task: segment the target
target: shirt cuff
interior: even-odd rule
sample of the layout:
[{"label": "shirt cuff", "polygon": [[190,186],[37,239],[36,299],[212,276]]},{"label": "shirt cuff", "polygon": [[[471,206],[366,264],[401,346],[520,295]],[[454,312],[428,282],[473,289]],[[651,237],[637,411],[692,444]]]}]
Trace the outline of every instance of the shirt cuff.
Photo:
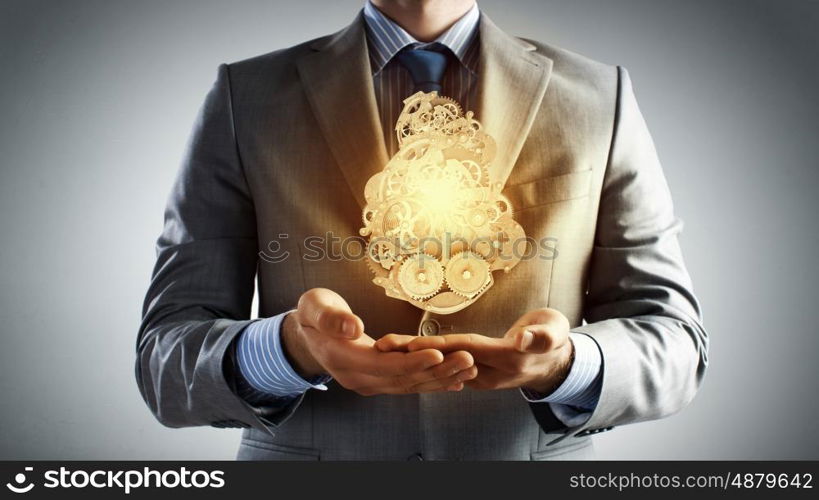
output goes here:
[{"label": "shirt cuff", "polygon": [[278,315],[251,323],[239,336],[236,346],[236,357],[240,374],[252,390],[248,395],[256,399],[254,392],[277,397],[295,397],[311,388],[321,390],[327,390],[326,383],[333,379],[328,376],[318,376],[308,381],[301,377],[293,368],[287,359],[281,341],[281,326],[286,315],[294,311],[289,311]]},{"label": "shirt cuff", "polygon": [[574,361],[567,377],[555,391],[545,396],[530,389],[521,388],[521,393],[526,400],[533,403],[552,403],[576,407],[582,411],[578,413],[585,413],[595,408],[599,399],[601,386],[600,382],[601,378],[602,355],[596,342],[588,335],[572,332],[569,336],[575,351]]}]

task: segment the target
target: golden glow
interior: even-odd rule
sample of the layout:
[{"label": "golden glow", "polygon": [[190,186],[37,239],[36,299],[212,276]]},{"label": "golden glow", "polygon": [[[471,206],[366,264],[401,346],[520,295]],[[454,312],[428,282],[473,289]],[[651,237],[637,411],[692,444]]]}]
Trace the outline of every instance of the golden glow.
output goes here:
[{"label": "golden glow", "polygon": [[436,215],[441,219],[449,219],[454,217],[457,213],[461,202],[458,189],[459,185],[456,179],[450,176],[443,177],[434,177],[420,180],[418,187],[418,201],[422,204],[431,212]]},{"label": "golden glow", "polygon": [[464,114],[457,102],[433,93],[419,92],[404,101],[405,106],[395,127],[400,147],[383,171],[370,178],[365,189],[367,205],[364,209],[362,235],[370,238],[368,264],[375,275],[374,282],[383,287],[389,296],[406,300],[424,309],[443,314],[455,312],[470,305],[493,284],[492,271],[500,268],[507,272],[517,264],[509,243],[525,236],[521,227],[513,220],[510,203],[500,193],[501,185],[491,182],[489,168],[495,153],[494,140],[482,131],[471,111]]}]

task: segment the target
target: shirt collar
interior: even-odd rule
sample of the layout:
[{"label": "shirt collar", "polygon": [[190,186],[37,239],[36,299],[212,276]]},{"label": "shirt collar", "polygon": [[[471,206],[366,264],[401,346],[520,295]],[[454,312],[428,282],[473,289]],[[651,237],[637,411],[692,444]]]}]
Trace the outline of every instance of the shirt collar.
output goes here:
[{"label": "shirt collar", "polygon": [[[365,21],[372,71],[373,75],[377,74],[395,55],[407,46],[417,46],[421,48],[430,44],[420,42],[408,33],[404,29],[381,12],[368,0],[365,4],[363,13]],[[478,22],[481,15],[476,3],[468,12],[432,43],[437,42],[449,48],[463,65],[474,74],[477,74],[477,59],[469,56],[478,32]]]}]

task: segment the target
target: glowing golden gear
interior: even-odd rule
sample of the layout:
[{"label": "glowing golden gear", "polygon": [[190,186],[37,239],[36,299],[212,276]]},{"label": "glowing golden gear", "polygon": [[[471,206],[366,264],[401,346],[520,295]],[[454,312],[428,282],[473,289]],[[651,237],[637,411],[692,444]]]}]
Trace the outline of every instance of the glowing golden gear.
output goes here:
[{"label": "glowing golden gear", "polygon": [[423,300],[433,296],[441,289],[444,283],[444,270],[439,261],[433,257],[425,254],[417,254],[404,260],[400,267],[398,275],[398,280],[401,287],[407,295],[416,300]]},{"label": "glowing golden gear", "polygon": [[525,233],[513,219],[511,203],[500,193],[502,186],[491,179],[489,167],[496,152],[494,140],[484,132],[471,111],[464,112],[456,101],[436,94],[419,92],[406,99],[395,129],[400,149],[382,170],[368,180],[364,192],[367,204],[362,215],[363,226],[359,233],[370,239],[367,263],[374,274],[373,281],[384,289],[388,296],[408,301],[420,308],[439,314],[449,314],[469,306],[493,284],[492,271],[501,269],[508,272],[521,259],[508,256]]},{"label": "glowing golden gear", "polygon": [[472,298],[483,290],[490,282],[490,264],[479,255],[468,251],[455,254],[449,261],[446,266],[445,273],[447,284],[452,291],[467,298]]}]

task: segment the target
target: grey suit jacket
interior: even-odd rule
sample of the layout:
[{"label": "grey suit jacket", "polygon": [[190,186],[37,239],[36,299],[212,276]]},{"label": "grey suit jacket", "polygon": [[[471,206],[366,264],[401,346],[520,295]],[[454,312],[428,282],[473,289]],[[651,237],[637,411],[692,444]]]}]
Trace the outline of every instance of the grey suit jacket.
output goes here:
[{"label": "grey suit jacket", "polygon": [[[302,259],[305,238],[330,232],[341,238],[358,234],[365,182],[388,161],[377,113],[361,16],[339,33],[255,58],[220,67],[218,77],[202,108],[168,206],[153,279],[147,294],[137,346],[136,376],[142,395],[157,419],[167,426],[245,427],[238,456],[243,459],[538,459],[590,457],[591,434],[619,425],[663,417],[679,410],[693,398],[706,369],[707,339],[677,241],[680,228],[653,144],[636,103],[627,72],[551,46],[509,37],[483,15],[480,26],[479,120],[498,143],[498,155],[490,170],[515,208],[515,218],[532,238],[552,238],[557,258],[523,261],[510,274],[498,276],[492,289],[469,308],[451,315],[435,315],[384,295],[373,283],[365,262]],[[548,306],[564,312],[576,331],[587,333],[599,344],[603,357],[602,393],[597,408],[585,424],[565,429],[545,404],[527,404],[517,391],[464,391],[457,393],[363,397],[334,384],[325,392],[311,391],[284,407],[255,407],[236,396],[233,341],[249,320],[255,277],[258,281],[261,318],[290,309],[304,290],[320,286],[338,291],[364,321],[367,333],[375,338],[390,332],[476,332],[499,337],[524,311]],[[272,244],[290,255],[280,263],[258,259]]]}]

